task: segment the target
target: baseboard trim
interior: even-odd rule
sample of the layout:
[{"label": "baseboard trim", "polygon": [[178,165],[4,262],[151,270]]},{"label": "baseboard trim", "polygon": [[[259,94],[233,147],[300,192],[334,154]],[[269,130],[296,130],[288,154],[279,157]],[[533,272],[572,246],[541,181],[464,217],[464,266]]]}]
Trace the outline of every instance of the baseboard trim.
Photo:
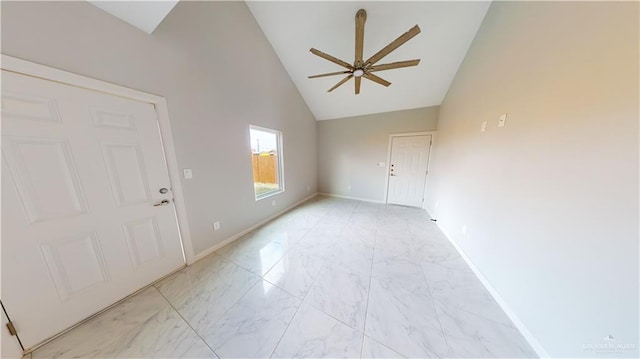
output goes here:
[{"label": "baseboard trim", "polygon": [[199,253],[192,258],[186,265],[191,265],[197,261],[205,257],[219,249],[231,243],[239,238],[287,212],[305,202],[317,196],[319,193],[315,193],[299,201],[277,213],[261,221],[238,233],[226,239]]},{"label": "baseboard trim", "polygon": [[540,358],[551,358],[537,339],[529,330],[510,307],[491,283],[474,264],[462,248],[452,238],[439,223],[435,222],[448,240],[455,248],[466,263],[471,269],[501,308],[528,342]]},{"label": "baseboard trim", "polygon": [[328,196],[333,197],[345,199],[361,201],[367,202],[381,204],[385,204],[386,202],[385,201],[381,201],[364,198],[347,196],[340,195],[336,194],[326,193],[320,193],[319,191],[318,195]]}]

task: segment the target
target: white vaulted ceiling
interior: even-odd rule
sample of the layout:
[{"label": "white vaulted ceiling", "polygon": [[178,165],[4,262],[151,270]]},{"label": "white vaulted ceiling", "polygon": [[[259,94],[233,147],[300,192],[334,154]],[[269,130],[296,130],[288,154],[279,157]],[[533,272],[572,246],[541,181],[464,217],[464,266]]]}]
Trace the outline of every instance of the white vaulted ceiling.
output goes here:
[{"label": "white vaulted ceiling", "polygon": [[[490,2],[457,2],[453,1],[433,2],[337,2],[332,1],[316,2],[271,2],[253,1],[247,3],[254,16],[306,102],[317,119],[321,120],[437,105],[441,103],[489,7]],[[364,41],[364,59],[369,57],[415,25],[419,25],[422,32],[379,62],[378,64],[420,58],[419,66],[379,72],[375,73],[393,84],[386,88],[363,78],[360,95],[354,95],[353,79],[330,93],[326,91],[340,80],[342,76],[308,79],[310,75],[344,70],[339,66],[312,54],[308,50],[313,47],[350,63],[354,62],[355,24],[355,14],[360,7],[367,11]],[[256,53],[256,62],[261,58]]]},{"label": "white vaulted ceiling", "polygon": [[[459,2],[455,1],[247,1],[246,3],[315,117],[322,120],[437,105],[441,103],[488,9],[490,2],[480,1]],[[307,79],[309,75],[345,70],[339,66],[310,53],[309,49],[313,47],[350,63],[354,61],[355,25],[355,14],[360,7],[367,11],[364,41],[364,59],[368,58],[416,24],[420,26],[422,32],[383,59],[378,64],[420,58],[419,66],[378,72],[375,74],[393,83],[387,88],[363,79],[360,95],[354,95],[353,79],[330,93],[326,92],[343,77],[341,76]],[[176,4],[178,0],[162,1],[90,1],[91,3],[148,33],[152,32]],[[255,61],[260,61],[261,54],[255,53]]]},{"label": "white vaulted ceiling", "polygon": [[135,1],[91,0],[87,1],[95,6],[128,23],[149,34],[151,34],[174,7],[178,2],[178,0],[153,0],[149,1],[139,0]]}]

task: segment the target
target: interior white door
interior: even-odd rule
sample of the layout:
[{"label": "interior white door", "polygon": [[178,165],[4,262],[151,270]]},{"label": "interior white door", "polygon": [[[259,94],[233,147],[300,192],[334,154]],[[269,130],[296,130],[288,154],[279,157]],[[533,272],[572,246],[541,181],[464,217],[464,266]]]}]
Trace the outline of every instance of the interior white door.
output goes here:
[{"label": "interior white door", "polygon": [[2,291],[0,295],[26,350],[184,265],[184,258],[172,201],[171,188],[154,105],[2,70]]},{"label": "interior white door", "polygon": [[387,203],[418,207],[422,207],[427,172],[431,140],[431,135],[418,135],[414,136],[400,136],[392,137],[391,144],[391,152],[389,172]]}]

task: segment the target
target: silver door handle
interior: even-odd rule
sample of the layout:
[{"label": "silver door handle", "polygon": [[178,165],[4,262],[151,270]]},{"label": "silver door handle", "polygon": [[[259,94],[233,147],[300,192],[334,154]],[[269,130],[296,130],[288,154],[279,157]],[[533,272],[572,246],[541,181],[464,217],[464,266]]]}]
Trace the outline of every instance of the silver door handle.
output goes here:
[{"label": "silver door handle", "polygon": [[390,176],[397,176],[395,174],[391,173]]},{"label": "silver door handle", "polygon": [[169,200],[165,199],[160,202],[153,205],[154,207],[167,205],[171,202]]}]

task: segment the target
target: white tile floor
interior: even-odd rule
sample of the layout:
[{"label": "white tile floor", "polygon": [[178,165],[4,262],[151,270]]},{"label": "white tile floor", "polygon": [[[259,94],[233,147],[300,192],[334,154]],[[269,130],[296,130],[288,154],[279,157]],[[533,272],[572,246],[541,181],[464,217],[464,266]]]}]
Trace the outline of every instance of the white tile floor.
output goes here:
[{"label": "white tile floor", "polygon": [[35,351],[32,357],[200,357],[241,358],[360,357],[375,358],[408,357],[534,357],[535,353],[425,212],[419,209],[382,205],[323,197],[318,197],[133,297],[100,316]]}]

